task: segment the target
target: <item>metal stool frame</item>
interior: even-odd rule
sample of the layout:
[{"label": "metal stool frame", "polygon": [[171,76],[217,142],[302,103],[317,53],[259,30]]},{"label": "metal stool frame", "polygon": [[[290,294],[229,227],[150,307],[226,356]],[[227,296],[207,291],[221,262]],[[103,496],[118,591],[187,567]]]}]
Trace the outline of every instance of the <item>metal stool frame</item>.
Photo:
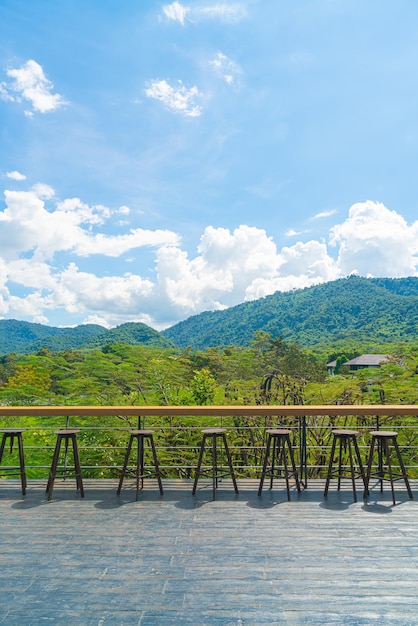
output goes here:
[{"label": "metal stool frame", "polygon": [[64,441],[65,445],[65,465],[62,471],[65,479],[67,476],[67,468],[66,461],[68,453],[69,442],[71,441],[72,445],[76,483],[77,490],[80,491],[80,496],[84,498],[84,492],[80,462],[77,441],[77,435],[80,431],[76,429],[64,429],[56,432],[57,438],[53,457],[46,490],[48,494],[48,501],[52,500],[54,485],[58,469],[58,464],[62,442]]},{"label": "metal stool frame", "polygon": [[[124,462],[117,490],[117,496],[121,492],[123,481],[127,474],[134,474],[136,481],[136,501],[138,501],[139,489],[144,487],[144,478],[155,476],[158,482],[160,493],[163,496],[163,490],[159,465],[154,442],[152,430],[135,429],[130,432],[130,436],[126,450]],[[144,460],[144,441],[147,440],[151,449],[153,458],[154,472],[149,471],[145,473]],[[134,471],[128,469],[129,461],[134,440],[137,442],[137,457],[136,468]]]},{"label": "metal stool frame", "polygon": [[[195,495],[199,478],[203,475],[212,475],[212,481],[213,500],[216,500],[216,492],[219,480],[229,475],[231,476],[235,492],[238,496],[239,493],[231,456],[227,442],[226,435],[226,429],[222,428],[208,428],[201,431],[203,435],[201,443],[198,462],[196,470],[192,493]],[[228,466],[228,470],[220,471],[218,464],[217,439],[222,440],[227,460]],[[211,455],[212,465],[211,470],[202,470],[202,463],[206,445],[207,439],[211,439]]]},{"label": "metal stool frame", "polygon": [[[328,494],[330,482],[335,476],[338,480],[337,489],[339,492],[341,485],[341,479],[346,478],[350,478],[352,483],[354,502],[357,502],[356,479],[361,478],[364,486],[364,493],[367,493],[366,475],[362,461],[357,440],[358,431],[352,430],[332,430],[333,439],[324,493],[325,498]],[[343,463],[344,459],[342,454],[348,452],[349,464],[349,473],[343,469],[346,467]],[[334,459],[337,442],[339,442],[338,466],[334,469]],[[355,463],[357,463],[357,473]],[[354,459],[353,456],[353,447],[354,449]]]},{"label": "metal stool frame", "polygon": [[19,456],[19,466],[2,467],[2,471],[6,471],[9,475],[19,475],[21,479],[21,483],[22,495],[26,495],[27,482],[24,458],[24,454],[22,433],[25,432],[24,429],[9,428],[7,429],[1,429],[0,432],[3,434],[0,446],[0,465],[2,461],[7,440],[10,439],[10,453],[13,453],[14,440],[17,439]]},{"label": "metal stool frame", "polygon": [[[398,432],[388,431],[374,431],[370,433],[372,437],[371,441],[366,475],[367,495],[369,495],[369,483],[371,478],[376,478],[380,484],[380,491],[383,492],[383,481],[390,482],[393,504],[396,505],[394,486],[394,482],[398,480],[404,480],[407,490],[409,498],[413,500],[413,496],[397,440]],[[391,460],[391,446],[394,451],[397,459],[400,472],[394,472]],[[378,451],[378,464],[376,472],[371,472],[375,451]]]},{"label": "metal stool frame", "polygon": [[[285,478],[286,484],[287,498],[290,502],[290,489],[289,478],[294,477],[296,485],[297,491],[301,492],[300,482],[297,470],[290,438],[291,430],[287,429],[266,429],[267,441],[259,487],[257,495],[261,496],[264,482],[266,475],[270,476],[270,489],[273,489],[273,482],[274,478]],[[273,446],[270,466],[268,465],[273,441]],[[290,469],[288,461],[288,453],[290,458]]]}]

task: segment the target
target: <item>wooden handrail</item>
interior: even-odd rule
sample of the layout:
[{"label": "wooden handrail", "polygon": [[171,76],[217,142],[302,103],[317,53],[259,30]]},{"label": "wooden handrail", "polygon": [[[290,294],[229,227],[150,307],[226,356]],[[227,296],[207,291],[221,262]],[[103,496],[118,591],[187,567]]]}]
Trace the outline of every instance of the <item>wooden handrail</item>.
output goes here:
[{"label": "wooden handrail", "polygon": [[418,416],[418,405],[379,405],[374,405],[220,405],[191,406],[175,405],[151,406],[147,405],[111,406],[69,406],[65,405],[45,406],[35,405],[21,406],[0,406],[0,416],[114,416],[118,415],[129,416],[257,416],[309,416],[330,415],[337,416],[360,415],[372,415],[376,416],[389,415],[413,415]]}]

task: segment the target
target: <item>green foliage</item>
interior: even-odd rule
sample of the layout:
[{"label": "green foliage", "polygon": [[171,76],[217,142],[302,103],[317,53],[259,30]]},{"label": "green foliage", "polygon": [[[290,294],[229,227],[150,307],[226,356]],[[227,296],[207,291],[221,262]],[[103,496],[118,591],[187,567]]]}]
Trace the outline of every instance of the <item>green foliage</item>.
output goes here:
[{"label": "green foliage", "polygon": [[101,347],[119,342],[131,345],[150,345],[168,348],[173,347],[172,342],[157,331],[141,323],[127,323],[113,329],[108,330],[98,325],[81,325],[74,328],[56,328],[32,323],[13,320],[0,320],[0,354],[6,354],[11,352],[22,353],[30,353],[37,352],[41,354],[50,351],[70,351],[75,349]]},{"label": "green foliage", "polygon": [[310,346],[321,349],[333,345],[339,353],[343,344],[347,353],[355,351],[355,344],[370,347],[365,352],[377,352],[372,344],[396,344],[416,341],[418,322],[418,277],[396,279],[370,279],[352,276],[347,278],[291,292],[277,292],[270,296],[221,311],[207,312],[192,317],[164,331],[164,335],[180,346],[185,347],[189,345],[196,350],[204,350],[212,346],[249,346],[256,332],[260,331],[306,347]]},{"label": "green foliage", "polygon": [[[418,404],[418,343],[392,345],[389,362],[381,367],[350,372],[342,368],[339,374],[328,376],[326,370],[327,358],[334,346],[324,346],[322,354],[316,354],[292,342],[259,330],[248,347],[231,345],[194,351],[190,347],[183,351],[153,346],[130,345],[119,342],[88,350],[65,350],[57,352],[41,349],[30,355],[12,354],[0,358],[0,403],[20,405],[38,404],[99,405],[114,405],[267,404]],[[87,448],[91,476],[112,475],[112,469],[121,465],[126,439],[126,429],[135,426],[135,422],[120,415],[106,419],[106,428],[102,418],[73,418],[72,423],[81,428],[81,445]],[[201,421],[193,418],[147,418],[147,426],[155,426],[157,442],[161,443],[162,464],[177,476],[188,476],[195,464],[200,438]],[[210,418],[204,423],[231,427],[230,438],[236,464],[245,474],[247,466],[259,467],[264,447],[264,427],[270,425],[259,418]],[[27,418],[29,430],[25,439],[28,446],[28,464],[48,466],[52,453],[54,427],[63,425],[59,418],[42,423],[36,418]],[[333,417],[310,418],[309,443],[310,463],[320,468],[325,462],[324,451]],[[411,431],[402,436],[405,444],[415,442]],[[377,344],[376,353],[388,353],[384,344]],[[348,349],[335,357],[340,362],[350,353]],[[359,342],[351,351],[366,352]],[[413,462],[417,447],[413,447],[408,459]],[[44,442],[44,450],[39,450],[39,442]],[[278,418],[283,425],[289,423],[283,418]],[[0,425],[8,425],[4,419]]]}]

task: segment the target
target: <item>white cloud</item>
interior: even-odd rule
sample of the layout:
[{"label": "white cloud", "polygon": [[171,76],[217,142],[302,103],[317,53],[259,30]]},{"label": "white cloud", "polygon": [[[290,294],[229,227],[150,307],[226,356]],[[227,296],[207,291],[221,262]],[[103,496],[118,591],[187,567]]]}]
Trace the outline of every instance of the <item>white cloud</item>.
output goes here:
[{"label": "white cloud", "polygon": [[390,210],[378,202],[369,201],[355,204],[349,209],[348,218],[341,224],[334,226],[330,232],[330,245],[339,246],[338,253],[338,265],[343,274],[347,275],[355,271],[362,275],[369,275],[389,277],[397,277],[417,275],[418,256],[418,220],[409,226],[405,219],[398,213]]},{"label": "white cloud", "polygon": [[246,17],[247,12],[244,6],[239,3],[218,3],[215,5],[211,5],[196,9],[196,15],[198,19],[218,19],[224,22],[234,23],[239,21]]},{"label": "white cloud", "polygon": [[337,212],[336,208],[335,210],[331,210],[320,212],[314,215],[312,219],[320,219],[329,217],[336,214]]},{"label": "white cloud", "polygon": [[116,236],[91,232],[91,226],[101,226],[111,215],[111,211],[102,205],[90,206],[82,202],[77,198],[67,199],[58,203],[50,211],[46,208],[44,199],[50,200],[55,192],[48,185],[37,185],[30,192],[5,191],[6,208],[0,212],[0,245],[1,253],[4,258],[13,259],[31,250],[34,258],[40,261],[52,258],[56,252],[69,251],[81,256],[97,255],[118,256],[131,249],[146,246],[175,245],[179,243],[178,235],[171,231],[161,230],[151,231],[143,229],[133,229],[128,234]]},{"label": "white cloud", "polygon": [[227,84],[231,84],[236,83],[238,76],[242,73],[240,67],[236,63],[231,60],[222,52],[218,52],[216,56],[213,60],[209,61],[209,65],[213,68],[217,75],[221,77]]},{"label": "white cloud", "polygon": [[20,181],[26,180],[26,176],[17,171],[9,171],[11,172],[6,172],[6,177],[13,180]]},{"label": "white cloud", "polygon": [[195,23],[210,19],[217,19],[222,22],[233,23],[242,20],[247,14],[244,6],[240,3],[231,3],[221,2],[211,5],[197,7],[193,6],[186,6],[176,1],[163,7],[163,11],[167,19],[179,22],[180,24],[184,25],[186,20]]},{"label": "white cloud", "polygon": [[[345,276],[357,271],[360,275],[395,276],[418,275],[418,221],[409,226],[402,216],[379,203],[369,202],[355,204],[349,210],[345,221],[330,229],[329,244],[313,240],[296,243],[278,250],[273,238],[262,229],[243,224],[233,230],[206,226],[194,255],[189,255],[181,246],[180,236],[170,231],[135,229],[117,236],[98,232],[113,215],[119,213],[101,205],[89,206],[76,197],[53,204],[52,189],[45,185],[37,185],[27,192],[5,192],[6,207],[0,214],[0,316],[22,319],[41,320],[51,311],[63,311],[69,320],[85,321],[99,320],[103,326],[112,326],[128,321],[141,321],[159,329],[205,310],[222,309],[244,301],[262,297],[274,292],[306,287]],[[153,279],[143,277],[137,270],[120,275],[107,264],[105,276],[98,276],[85,261],[92,254],[116,258],[128,250],[151,245],[155,250],[155,272]]]},{"label": "white cloud", "polygon": [[[33,111],[42,113],[51,112],[67,104],[59,93],[52,93],[53,87],[52,82],[47,79],[41,66],[35,60],[29,60],[19,68],[14,68],[7,70],[7,75],[13,80],[8,83],[4,82],[0,84],[0,97],[6,100],[14,102],[29,101],[32,106]],[[26,111],[29,115],[32,111]]]},{"label": "white cloud", "polygon": [[173,2],[172,4],[163,6],[163,11],[167,18],[171,20],[177,21],[181,24],[184,25],[186,17],[190,12],[190,7],[185,7],[178,2]]},{"label": "white cloud", "polygon": [[175,87],[171,86],[166,80],[155,80],[150,82],[150,86],[145,91],[147,97],[158,100],[169,110],[174,113],[178,113],[188,117],[199,117],[202,112],[201,106],[196,103],[196,99],[202,96],[197,87],[192,87],[188,89],[179,81]]}]

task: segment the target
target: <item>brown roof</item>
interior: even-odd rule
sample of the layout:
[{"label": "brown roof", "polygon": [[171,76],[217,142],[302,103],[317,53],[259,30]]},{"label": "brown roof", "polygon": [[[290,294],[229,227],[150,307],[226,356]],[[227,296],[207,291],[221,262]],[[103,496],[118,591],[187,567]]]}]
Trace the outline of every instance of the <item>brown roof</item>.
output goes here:
[{"label": "brown roof", "polygon": [[382,363],[388,362],[388,356],[381,354],[364,354],[344,363],[345,366],[357,365],[358,366],[378,366]]}]

